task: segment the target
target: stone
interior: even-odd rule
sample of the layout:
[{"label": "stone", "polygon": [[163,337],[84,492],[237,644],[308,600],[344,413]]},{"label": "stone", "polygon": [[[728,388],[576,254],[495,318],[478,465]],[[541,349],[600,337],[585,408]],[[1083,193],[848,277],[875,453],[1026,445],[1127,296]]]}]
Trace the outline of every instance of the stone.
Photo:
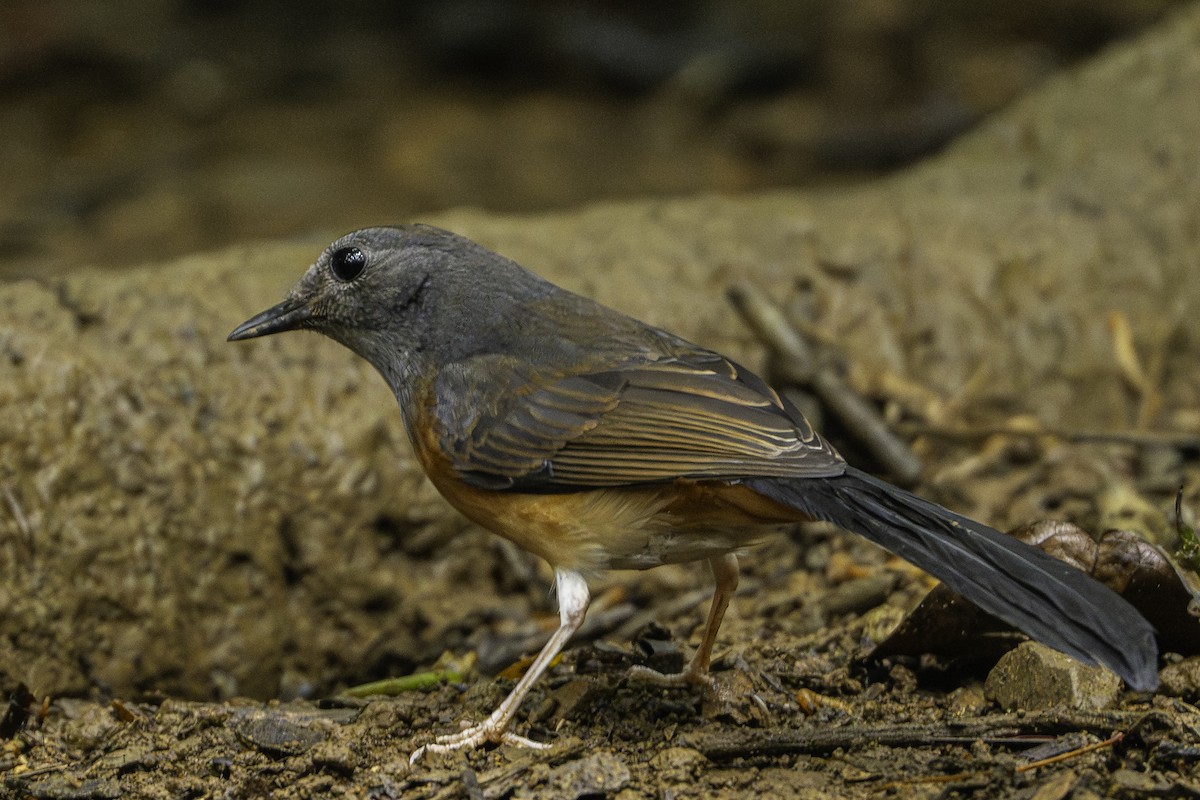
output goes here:
[{"label": "stone", "polygon": [[1163,693],[1183,698],[1193,703],[1200,698],[1200,657],[1191,657],[1164,667],[1160,673],[1161,685],[1160,689]]},{"label": "stone", "polygon": [[548,783],[553,796],[575,800],[579,798],[604,796],[617,793],[629,783],[630,771],[624,761],[609,751],[602,750],[584,758],[568,762],[552,770],[549,776]]},{"label": "stone", "polygon": [[1043,645],[1033,642],[1025,642],[1003,656],[989,674],[984,685],[985,696],[1005,709],[1040,710],[1055,707],[1064,707],[1076,710],[1099,710],[1112,707],[1121,692],[1121,681],[1114,673],[1102,667],[1086,665]]}]

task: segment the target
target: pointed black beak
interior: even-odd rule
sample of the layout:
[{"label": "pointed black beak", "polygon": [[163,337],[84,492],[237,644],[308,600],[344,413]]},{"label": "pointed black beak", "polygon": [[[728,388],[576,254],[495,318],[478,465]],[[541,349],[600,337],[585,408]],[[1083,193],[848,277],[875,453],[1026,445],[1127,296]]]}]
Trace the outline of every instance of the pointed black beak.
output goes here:
[{"label": "pointed black beak", "polygon": [[227,341],[236,341],[254,338],[299,328],[303,326],[305,322],[313,317],[312,307],[304,301],[290,298],[252,317],[233,330],[227,337]]}]

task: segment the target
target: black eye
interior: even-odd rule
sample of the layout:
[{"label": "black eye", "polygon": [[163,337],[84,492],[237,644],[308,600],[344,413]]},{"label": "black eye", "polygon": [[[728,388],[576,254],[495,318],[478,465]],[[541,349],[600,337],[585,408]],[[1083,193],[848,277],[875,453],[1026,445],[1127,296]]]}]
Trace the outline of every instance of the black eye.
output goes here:
[{"label": "black eye", "polygon": [[331,269],[335,277],[341,281],[352,281],[361,274],[367,263],[367,256],[358,247],[344,247],[335,251],[331,258]]}]

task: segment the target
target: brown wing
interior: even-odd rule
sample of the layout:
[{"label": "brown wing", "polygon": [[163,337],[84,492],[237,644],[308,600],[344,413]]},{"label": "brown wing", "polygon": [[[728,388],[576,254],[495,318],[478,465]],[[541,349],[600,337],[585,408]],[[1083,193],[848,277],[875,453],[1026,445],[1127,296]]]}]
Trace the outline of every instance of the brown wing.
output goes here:
[{"label": "brown wing", "polygon": [[[679,478],[730,480],[754,476],[818,477],[842,474],[845,463],[793,406],[784,403],[761,379],[718,355],[697,349],[683,357],[673,355],[597,372],[556,376],[523,375],[520,369],[497,358],[482,358],[458,365],[437,390],[443,445],[460,475],[470,483],[487,488],[529,491],[555,491],[667,481]],[[493,392],[492,399],[470,395],[470,387],[496,386],[497,373],[510,375],[506,390]],[[489,376],[489,381],[472,380],[472,373]]]}]

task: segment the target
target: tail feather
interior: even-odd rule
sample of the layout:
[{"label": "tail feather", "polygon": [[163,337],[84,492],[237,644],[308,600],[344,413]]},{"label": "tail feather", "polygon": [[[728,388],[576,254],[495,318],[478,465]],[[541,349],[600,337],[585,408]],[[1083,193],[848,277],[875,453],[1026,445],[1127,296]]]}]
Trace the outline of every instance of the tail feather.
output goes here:
[{"label": "tail feather", "polygon": [[1034,639],[1087,663],[1102,663],[1138,690],[1153,690],[1158,684],[1155,630],[1128,602],[1088,575],[1027,544],[849,467],[841,477],[814,479],[757,478],[746,482],[750,488],[801,512],[859,534],[919,566],[986,611],[1016,627]]}]

